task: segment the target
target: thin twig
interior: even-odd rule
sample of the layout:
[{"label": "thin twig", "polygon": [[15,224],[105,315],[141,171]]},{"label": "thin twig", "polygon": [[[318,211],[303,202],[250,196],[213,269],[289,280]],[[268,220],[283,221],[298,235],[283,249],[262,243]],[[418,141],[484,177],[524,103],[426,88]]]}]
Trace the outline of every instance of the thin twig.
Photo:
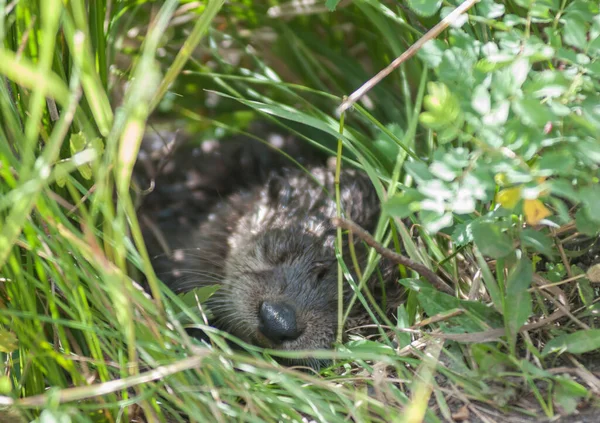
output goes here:
[{"label": "thin twig", "polygon": [[385,68],[364,84],[347,98],[338,108],[338,113],[344,112],[360,99],[360,98],[405,61],[417,53],[418,50],[422,48],[424,44],[430,40],[435,38],[460,16],[480,0],[466,0],[428,32]]},{"label": "thin twig", "polygon": [[386,248],[380,244],[365,230],[352,221],[338,217],[332,219],[332,223],[336,226],[348,230],[352,232],[383,257],[397,264],[401,264],[413,270],[425,278],[438,290],[451,295],[455,294],[454,290],[449,286],[438,276],[432,271],[421,263],[416,262],[411,259]]}]

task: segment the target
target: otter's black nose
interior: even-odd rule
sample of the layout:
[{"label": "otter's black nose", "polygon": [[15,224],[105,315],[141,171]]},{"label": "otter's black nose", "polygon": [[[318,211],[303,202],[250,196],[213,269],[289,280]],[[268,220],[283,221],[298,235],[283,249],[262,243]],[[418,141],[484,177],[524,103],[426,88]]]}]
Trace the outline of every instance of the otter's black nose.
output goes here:
[{"label": "otter's black nose", "polygon": [[287,340],[294,340],[302,333],[297,329],[296,314],[293,308],[287,304],[270,302],[265,301],[261,304],[259,312],[259,329],[262,334],[270,340],[276,343],[280,343]]}]

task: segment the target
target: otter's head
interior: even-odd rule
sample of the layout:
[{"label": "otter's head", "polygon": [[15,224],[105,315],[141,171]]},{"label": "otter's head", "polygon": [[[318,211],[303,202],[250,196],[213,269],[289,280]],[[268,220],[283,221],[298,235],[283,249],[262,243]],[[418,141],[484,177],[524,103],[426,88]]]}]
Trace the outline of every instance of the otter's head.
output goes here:
[{"label": "otter's head", "polygon": [[248,235],[233,242],[225,266],[221,287],[211,300],[211,308],[215,316],[217,326],[247,342],[264,347],[282,350],[326,349],[331,347],[336,338],[337,316],[337,263],[333,248],[333,237],[329,235],[317,236],[308,233],[301,227],[291,226]]},{"label": "otter's head", "polygon": [[[220,273],[220,288],[208,303],[215,318],[214,325],[251,344],[284,351],[330,349],[336,338],[338,305],[337,264],[334,245],[337,231],[329,221],[335,214],[335,203],[317,186],[304,176],[291,176],[286,180],[273,178],[237,220],[228,226],[227,250]],[[342,205],[348,216],[360,224],[373,225],[379,210],[379,203],[371,187],[355,174],[352,181],[342,193]],[[351,326],[369,316],[358,303],[350,314]],[[381,268],[384,281],[395,281],[393,265],[388,263]],[[365,265],[367,251],[356,238],[355,245],[360,265]],[[332,176],[325,172],[317,173],[332,192]],[[348,283],[344,282],[344,303],[346,307],[353,292]],[[368,284],[377,298],[379,280],[375,275]],[[385,294],[389,300],[395,288],[388,289],[386,284]],[[304,361],[316,368],[320,363],[314,360]]]}]

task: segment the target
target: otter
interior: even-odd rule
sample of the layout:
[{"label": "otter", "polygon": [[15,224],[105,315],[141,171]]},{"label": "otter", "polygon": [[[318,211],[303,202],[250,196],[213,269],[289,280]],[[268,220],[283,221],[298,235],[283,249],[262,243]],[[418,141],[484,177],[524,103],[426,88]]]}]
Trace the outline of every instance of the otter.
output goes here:
[{"label": "otter", "polygon": [[[336,250],[336,229],[330,221],[337,213],[335,198],[334,170],[324,165],[314,165],[305,170],[283,165],[268,169],[264,176],[239,187],[233,187],[227,196],[218,196],[200,222],[172,222],[166,230],[176,241],[170,257],[156,255],[153,264],[159,275],[174,292],[183,293],[198,287],[218,284],[219,288],[206,304],[214,317],[211,324],[250,344],[284,351],[330,349],[335,342],[337,329],[338,285]],[[351,169],[340,172],[341,210],[344,216],[370,231],[375,228],[380,212],[380,201],[370,179],[360,170]],[[389,313],[399,304],[402,291],[396,281],[397,266],[381,259],[378,270],[366,285]],[[353,327],[369,322],[369,316],[357,301],[350,314],[346,327]],[[356,238],[354,245],[359,265],[364,268],[369,250]],[[349,251],[348,237],[344,236],[343,259],[353,274]],[[344,304],[348,304],[353,293],[350,284],[344,280]],[[318,366],[318,361],[313,360],[309,365]]]}]

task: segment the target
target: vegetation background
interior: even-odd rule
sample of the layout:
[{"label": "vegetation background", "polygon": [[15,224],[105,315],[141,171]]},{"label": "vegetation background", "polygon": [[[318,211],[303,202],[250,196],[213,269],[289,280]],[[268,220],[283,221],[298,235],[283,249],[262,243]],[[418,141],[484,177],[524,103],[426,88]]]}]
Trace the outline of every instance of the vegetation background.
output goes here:
[{"label": "vegetation background", "polygon": [[[380,422],[497,421],[554,418],[560,414],[594,413],[600,390],[600,360],[598,235],[600,228],[600,6],[596,0],[550,0],[468,1],[472,8],[379,83],[341,117],[336,111],[343,98],[389,64],[461,3],[457,0],[266,2],[260,1],[0,0],[0,268],[0,421],[76,422],[183,421],[265,421]],[[361,167],[379,184],[384,211],[374,238],[398,251],[401,241],[407,254],[451,282],[456,295],[443,294],[408,271],[400,282],[408,288],[408,297],[391,327],[361,292],[356,294],[382,329],[376,339],[354,339],[334,352],[314,352],[314,356],[336,358],[336,364],[317,375],[280,367],[256,348],[246,353],[232,350],[218,331],[209,331],[211,349],[186,335],[183,321],[204,326],[195,304],[172,295],[153,275],[136,218],[131,176],[143,136],[166,122],[196,135],[197,142],[243,132],[256,120],[269,120],[335,156],[343,145],[344,165]],[[148,298],[138,286],[140,271],[145,274],[155,299]],[[375,254],[362,275],[364,279],[374,270]],[[407,229],[402,218],[412,219],[414,226]]]}]

